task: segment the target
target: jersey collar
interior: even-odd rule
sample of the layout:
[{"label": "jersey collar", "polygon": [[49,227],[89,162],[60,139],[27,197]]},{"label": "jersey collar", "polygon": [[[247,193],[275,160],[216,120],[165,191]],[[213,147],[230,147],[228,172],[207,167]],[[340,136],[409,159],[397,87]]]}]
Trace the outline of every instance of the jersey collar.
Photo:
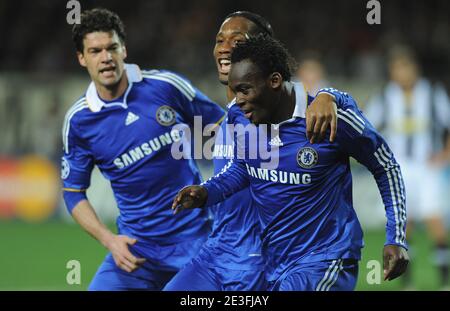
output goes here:
[{"label": "jersey collar", "polygon": [[273,128],[278,128],[282,124],[294,121],[297,118],[305,118],[306,116],[307,99],[308,97],[307,92],[304,86],[301,82],[293,82],[295,92],[296,100],[294,111],[292,116],[293,117],[289,119],[273,125],[275,127]]},{"label": "jersey collar", "polygon": [[143,79],[140,68],[134,64],[125,64],[125,73],[127,77],[129,85],[123,97],[121,97],[116,101],[106,103],[99,98],[94,82],[91,82],[86,92],[86,99],[89,107],[91,111],[96,112],[100,111],[103,107],[120,106],[127,109],[127,97],[132,87],[133,83],[139,82]]}]

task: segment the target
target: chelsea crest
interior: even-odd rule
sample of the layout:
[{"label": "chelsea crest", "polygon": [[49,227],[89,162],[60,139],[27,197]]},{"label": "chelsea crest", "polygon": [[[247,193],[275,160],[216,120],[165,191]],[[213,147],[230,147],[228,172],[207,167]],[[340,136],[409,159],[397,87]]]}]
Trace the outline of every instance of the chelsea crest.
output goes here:
[{"label": "chelsea crest", "polygon": [[156,118],[158,122],[159,123],[164,126],[169,126],[174,124],[176,120],[176,113],[174,109],[166,105],[159,107],[156,113]]},{"label": "chelsea crest", "polygon": [[318,161],[318,155],[317,151],[313,148],[309,147],[304,147],[299,150],[297,154],[297,162],[300,167],[305,168],[310,168],[316,165]]}]

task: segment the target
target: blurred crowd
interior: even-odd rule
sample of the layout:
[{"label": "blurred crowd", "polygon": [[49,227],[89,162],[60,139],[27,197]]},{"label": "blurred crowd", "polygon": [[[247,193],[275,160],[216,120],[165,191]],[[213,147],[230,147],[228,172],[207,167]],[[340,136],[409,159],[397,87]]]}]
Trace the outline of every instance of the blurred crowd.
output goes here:
[{"label": "blurred crowd", "polygon": [[[341,75],[352,78],[379,79],[383,78],[382,64],[388,48],[399,41],[409,45],[415,50],[423,66],[426,75],[449,82],[450,49],[448,13],[450,9],[450,2],[443,0],[419,1],[381,1],[381,25],[368,25],[366,19],[367,12],[366,1],[357,0],[343,1],[289,1],[263,2],[254,0],[242,1],[216,1],[194,0],[190,1],[158,0],[133,0],[128,2],[99,0],[80,0],[82,10],[102,5],[119,13],[125,24],[128,35],[129,58],[135,62],[150,67],[168,67],[191,76],[200,77],[213,70],[211,57],[215,32],[224,16],[236,10],[248,10],[258,12],[272,23],[276,35],[295,54],[311,49],[321,52],[325,63],[333,75]],[[35,1],[17,0],[13,1],[2,1],[0,5],[0,36],[5,43],[0,50],[0,71],[15,72],[19,71],[56,73],[65,72],[79,72],[79,68],[73,57],[74,51],[70,36],[70,27],[67,23],[65,1],[53,0]]]}]

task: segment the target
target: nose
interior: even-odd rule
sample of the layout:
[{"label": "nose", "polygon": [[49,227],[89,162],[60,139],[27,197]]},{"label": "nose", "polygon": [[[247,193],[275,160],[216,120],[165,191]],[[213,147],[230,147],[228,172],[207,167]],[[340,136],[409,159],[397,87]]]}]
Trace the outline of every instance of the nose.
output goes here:
[{"label": "nose", "polygon": [[108,50],[104,49],[103,49],[101,53],[101,61],[104,63],[109,63],[112,59],[112,55]]},{"label": "nose", "polygon": [[224,54],[231,54],[232,50],[234,47],[231,41],[229,40],[225,40],[218,46],[218,50],[219,54],[223,55]]}]

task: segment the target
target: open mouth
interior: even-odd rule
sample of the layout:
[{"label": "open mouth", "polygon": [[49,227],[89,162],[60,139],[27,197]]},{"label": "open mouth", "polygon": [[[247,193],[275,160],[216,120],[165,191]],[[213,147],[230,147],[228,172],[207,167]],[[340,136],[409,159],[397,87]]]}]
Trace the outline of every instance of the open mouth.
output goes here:
[{"label": "open mouth", "polygon": [[116,67],[114,66],[110,66],[103,68],[99,71],[100,73],[101,74],[105,76],[112,76],[115,72]]},{"label": "open mouth", "polygon": [[231,64],[231,62],[229,58],[219,58],[218,60],[219,72],[222,74],[228,74],[230,70]]}]

